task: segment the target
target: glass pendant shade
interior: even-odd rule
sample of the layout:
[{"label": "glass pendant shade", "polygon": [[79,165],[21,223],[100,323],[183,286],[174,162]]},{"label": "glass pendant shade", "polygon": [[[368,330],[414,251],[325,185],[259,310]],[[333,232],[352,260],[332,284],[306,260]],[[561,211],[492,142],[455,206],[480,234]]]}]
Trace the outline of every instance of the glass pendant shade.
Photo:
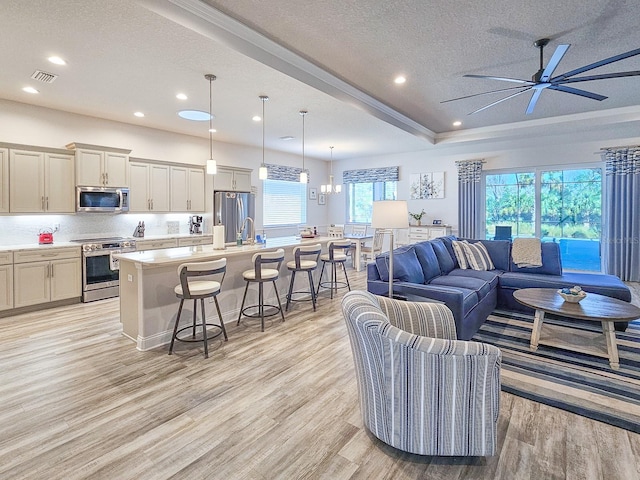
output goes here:
[{"label": "glass pendant shade", "polygon": [[260,180],[266,180],[268,177],[268,170],[266,166],[264,164],[260,166],[258,172],[258,176]]},{"label": "glass pendant shade", "polygon": [[206,173],[210,175],[215,175],[217,172],[217,162],[212,159],[208,159],[206,163]]},{"label": "glass pendant shade", "polygon": [[308,176],[306,171],[302,171],[300,174],[300,183],[307,183],[308,181]]}]

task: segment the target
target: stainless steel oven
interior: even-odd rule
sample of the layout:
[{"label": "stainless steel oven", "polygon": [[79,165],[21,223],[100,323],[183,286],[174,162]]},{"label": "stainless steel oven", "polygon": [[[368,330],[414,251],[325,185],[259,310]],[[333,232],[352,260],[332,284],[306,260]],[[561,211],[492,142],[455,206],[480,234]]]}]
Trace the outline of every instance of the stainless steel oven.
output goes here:
[{"label": "stainless steel oven", "polygon": [[119,268],[118,261],[113,258],[113,254],[135,251],[135,240],[117,237],[109,238],[85,240],[76,240],[83,243],[82,248],[82,301],[87,302],[119,296]]}]

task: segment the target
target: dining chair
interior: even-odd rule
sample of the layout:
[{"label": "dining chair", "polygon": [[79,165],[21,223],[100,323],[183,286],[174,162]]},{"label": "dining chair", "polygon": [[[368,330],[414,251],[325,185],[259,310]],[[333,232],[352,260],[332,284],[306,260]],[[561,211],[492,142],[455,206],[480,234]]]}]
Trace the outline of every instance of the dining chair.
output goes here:
[{"label": "dining chair", "polygon": [[361,256],[364,260],[365,266],[371,261],[375,261],[375,257],[381,253],[384,239],[384,229],[375,229],[373,243],[369,246],[366,245],[361,247]]},{"label": "dining chair", "polygon": [[335,238],[343,238],[344,234],[344,226],[329,226],[327,230],[328,234],[328,237]]}]

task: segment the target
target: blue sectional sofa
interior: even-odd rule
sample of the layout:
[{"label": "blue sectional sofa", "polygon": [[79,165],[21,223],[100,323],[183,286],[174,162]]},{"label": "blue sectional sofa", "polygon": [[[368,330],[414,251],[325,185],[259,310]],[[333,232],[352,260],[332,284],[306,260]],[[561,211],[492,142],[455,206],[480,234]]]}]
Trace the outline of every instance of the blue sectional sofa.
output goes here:
[{"label": "blue sectional sofa", "polygon": [[[535,268],[520,268],[511,261],[511,242],[504,240],[467,240],[471,243],[481,242],[486,248],[496,269],[487,271],[460,268],[454,252],[452,242],[457,237],[449,236],[402,247],[394,250],[394,294],[414,299],[420,297],[445,303],[453,311],[459,340],[468,340],[475,334],[491,312],[496,308],[521,311],[532,311],[513,299],[513,291],[522,288],[561,288],[579,285],[587,292],[599,294],[631,302],[631,293],[628,287],[616,276],[601,274],[563,272],[558,243],[542,242],[542,266]],[[368,291],[380,295],[388,295],[388,252],[377,257],[375,263],[368,264]],[[624,322],[618,322],[615,329],[624,330],[628,324]]]}]

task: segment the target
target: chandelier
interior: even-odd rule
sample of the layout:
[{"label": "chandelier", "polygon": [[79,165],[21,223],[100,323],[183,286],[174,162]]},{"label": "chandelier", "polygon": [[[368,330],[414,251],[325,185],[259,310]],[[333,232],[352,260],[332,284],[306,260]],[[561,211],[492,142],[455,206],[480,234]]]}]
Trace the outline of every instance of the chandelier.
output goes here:
[{"label": "chandelier", "polygon": [[330,170],[329,180],[328,184],[324,184],[320,186],[321,193],[333,194],[334,193],[341,193],[341,184],[334,184],[334,177],[332,173],[333,150],[334,146],[330,146],[331,151]]}]

